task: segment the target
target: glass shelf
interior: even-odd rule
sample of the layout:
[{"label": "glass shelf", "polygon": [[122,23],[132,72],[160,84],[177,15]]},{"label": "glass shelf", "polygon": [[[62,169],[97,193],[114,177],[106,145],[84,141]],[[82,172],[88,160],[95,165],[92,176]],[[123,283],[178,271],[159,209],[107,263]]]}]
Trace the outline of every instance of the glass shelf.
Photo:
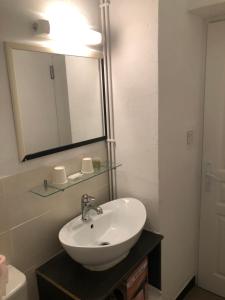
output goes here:
[{"label": "glass shelf", "polygon": [[43,182],[43,184],[42,185],[32,188],[33,189],[29,191],[39,196],[43,197],[47,197],[54,194],[59,192],[60,190],[54,187],[49,185],[49,183],[46,187]]},{"label": "glass shelf", "polygon": [[105,163],[98,169],[95,169],[93,173],[89,174],[84,174],[80,177],[72,180],[73,179],[68,179],[68,183],[58,185],[44,182],[42,185],[35,187],[29,192],[31,192],[42,197],[47,197],[59,192],[61,192],[80,183],[88,180],[95,177],[114,169],[115,169],[121,166],[123,164],[117,163],[113,164]]}]

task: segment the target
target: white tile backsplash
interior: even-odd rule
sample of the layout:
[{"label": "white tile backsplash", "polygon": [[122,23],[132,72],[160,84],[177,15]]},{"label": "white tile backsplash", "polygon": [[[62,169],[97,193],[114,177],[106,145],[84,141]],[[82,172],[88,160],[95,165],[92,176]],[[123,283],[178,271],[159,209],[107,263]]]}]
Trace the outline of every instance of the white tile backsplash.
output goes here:
[{"label": "white tile backsplash", "polygon": [[57,222],[58,220],[54,210],[39,217],[29,221],[11,230],[12,239],[13,255],[12,263],[18,268],[22,271],[24,271],[30,268],[30,266],[35,266],[39,265],[45,261],[59,251],[61,247],[57,237],[59,229],[61,224]]},{"label": "white tile backsplash", "polygon": [[0,235],[0,254],[2,254],[6,256],[8,262],[11,261],[12,255],[12,251],[11,236],[9,231],[6,232],[1,234]]},{"label": "white tile backsplash", "polygon": [[[62,192],[43,198],[30,192],[32,188],[42,183],[45,178],[51,179],[51,170],[52,166],[45,166],[32,170],[11,176],[0,178],[0,253],[6,255],[9,262],[22,271],[27,275],[28,282],[29,300],[38,300],[37,285],[35,275],[35,269],[43,263],[59,252],[62,248],[58,239],[58,233],[62,226],[80,213],[80,201],[82,194],[87,193],[95,197],[98,203],[102,203],[109,200],[108,174],[106,173],[81,183]],[[81,158],[88,155],[100,157],[104,162],[107,158],[105,143],[98,145],[88,146],[85,151],[79,151],[79,155],[75,158],[59,162],[66,166],[67,175],[76,172],[80,169],[81,162]]]},{"label": "white tile backsplash", "polygon": [[6,201],[6,198],[3,191],[3,185],[1,181],[0,182],[0,234],[8,230],[9,228],[9,222],[8,205]]}]

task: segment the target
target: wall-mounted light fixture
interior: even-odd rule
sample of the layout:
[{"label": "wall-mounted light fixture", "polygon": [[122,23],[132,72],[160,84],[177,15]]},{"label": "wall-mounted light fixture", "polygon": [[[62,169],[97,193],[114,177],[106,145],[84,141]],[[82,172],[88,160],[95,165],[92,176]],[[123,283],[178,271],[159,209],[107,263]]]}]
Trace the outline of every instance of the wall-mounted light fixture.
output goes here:
[{"label": "wall-mounted light fixture", "polygon": [[[33,25],[34,34],[39,38],[38,43],[57,52],[62,53],[81,55],[90,55],[94,51],[99,51],[102,43],[102,34],[91,27],[86,16],[81,13],[75,4],[70,1],[53,0],[55,1],[48,1],[43,12],[39,14],[39,19]],[[91,46],[98,46],[92,48]]]},{"label": "wall-mounted light fixture", "polygon": [[58,24],[56,20],[50,23],[48,20],[40,19],[33,23],[33,29],[36,35],[45,36],[51,40],[53,41],[65,43],[72,43],[81,44],[89,46],[94,45],[98,45],[102,43],[102,34],[99,32],[89,28],[86,26],[80,26],[77,24],[78,28],[76,27],[66,27],[60,23]]},{"label": "wall-mounted light fixture", "polygon": [[38,35],[46,35],[50,34],[50,24],[48,20],[41,19],[37,20],[37,21],[33,23],[33,28],[34,32]]}]

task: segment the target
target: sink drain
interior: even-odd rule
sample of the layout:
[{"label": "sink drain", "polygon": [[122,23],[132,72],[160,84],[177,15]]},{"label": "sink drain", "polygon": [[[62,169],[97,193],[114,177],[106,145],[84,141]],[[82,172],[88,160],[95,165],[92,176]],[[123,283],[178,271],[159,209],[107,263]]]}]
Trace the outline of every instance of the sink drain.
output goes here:
[{"label": "sink drain", "polygon": [[108,242],[102,242],[101,241],[100,246],[106,246],[111,244]]}]

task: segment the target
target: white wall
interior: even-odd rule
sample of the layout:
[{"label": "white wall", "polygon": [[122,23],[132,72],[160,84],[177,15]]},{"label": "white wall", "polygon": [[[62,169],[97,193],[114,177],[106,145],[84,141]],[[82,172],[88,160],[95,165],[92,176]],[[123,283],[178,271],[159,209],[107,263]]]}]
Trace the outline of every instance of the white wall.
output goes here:
[{"label": "white wall", "polygon": [[[203,111],[204,56],[205,46],[205,27],[200,18],[187,13],[187,0],[161,0],[159,7],[159,187],[160,209],[160,226],[164,239],[162,252],[163,290],[165,299],[175,299],[177,295],[189,280],[196,274],[197,262],[197,254],[199,235],[199,217],[201,174],[202,125]],[[193,146],[186,146],[186,134],[187,130],[194,130]]]},{"label": "white wall", "polygon": [[116,149],[117,155],[117,159],[123,163],[123,168],[118,171],[118,196],[132,196],[138,198],[146,205],[148,212],[148,224],[150,223],[152,229],[158,230],[158,79],[158,0],[137,0],[112,0],[110,8],[111,25],[112,65],[113,91],[115,108],[115,130],[117,145]]},{"label": "white wall", "polygon": [[[119,196],[127,195],[134,196],[142,200],[147,205],[150,228],[160,231],[164,236],[162,258],[163,299],[174,300],[190,279],[196,274],[199,224],[200,189],[202,130],[205,29],[204,23],[197,17],[188,14],[188,0],[163,0],[157,1],[149,0],[141,1],[113,0],[111,4],[112,67],[114,100],[115,104],[115,120],[117,147],[117,159],[123,163],[123,168],[118,173],[118,188]],[[193,145],[187,147],[186,140],[186,134],[189,129],[194,131]],[[158,159],[159,161],[159,181],[158,178]],[[158,18],[158,4],[159,6],[159,21]],[[159,78],[157,73],[159,64]]]},{"label": "white wall", "polygon": [[[28,42],[37,42],[37,39],[32,31],[32,23],[41,17],[44,17],[49,6],[53,6],[58,1],[54,0],[50,1],[46,0],[20,0],[12,2],[11,1],[4,0],[0,2],[0,88],[1,92],[0,97],[0,138],[1,142],[0,155],[0,177],[9,175],[28,170],[33,169],[42,165],[56,164],[65,159],[73,158],[76,154],[76,150],[72,150],[60,153],[43,158],[37,159],[24,163],[19,163],[17,149],[15,133],[12,110],[11,99],[4,51],[3,42],[5,41]],[[73,0],[71,1],[61,0],[61,2],[68,3],[86,17],[87,20],[92,27],[100,29],[98,0]]]}]

